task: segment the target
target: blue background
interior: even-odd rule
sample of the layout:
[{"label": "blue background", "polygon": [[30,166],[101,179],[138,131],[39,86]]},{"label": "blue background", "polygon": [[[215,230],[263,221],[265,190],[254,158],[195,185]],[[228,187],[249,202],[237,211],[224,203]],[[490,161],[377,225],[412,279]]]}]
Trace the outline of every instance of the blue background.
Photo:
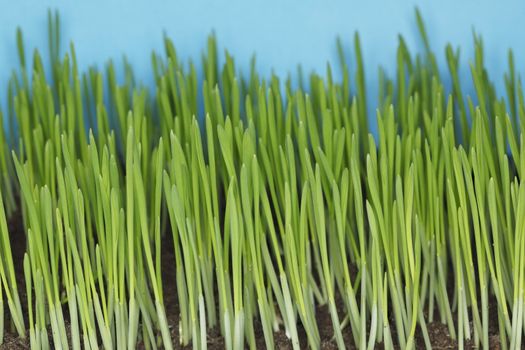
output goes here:
[{"label": "blue background", "polygon": [[484,0],[398,1],[385,0],[359,1],[266,0],[140,1],[65,1],[10,1],[0,0],[0,103],[5,106],[6,85],[11,71],[18,63],[16,49],[15,33],[17,26],[22,27],[27,50],[38,47],[47,54],[47,8],[58,9],[61,16],[62,32],[62,53],[69,41],[74,41],[81,70],[96,63],[100,68],[110,57],[118,62],[124,53],[135,68],[136,78],[152,87],[150,56],[152,50],[162,51],[162,35],[165,31],[174,41],[179,54],[184,59],[192,58],[199,63],[208,36],[213,29],[217,35],[221,51],[226,47],[234,57],[239,68],[247,70],[251,56],[256,52],[258,69],[264,76],[273,71],[283,76],[290,72],[296,72],[297,63],[301,63],[305,72],[313,70],[323,73],[328,60],[337,66],[335,38],[340,35],[349,54],[353,54],[353,34],[357,29],[361,36],[365,65],[370,108],[374,108],[377,92],[377,69],[381,64],[392,77],[395,67],[395,55],[399,33],[403,35],[411,51],[421,49],[413,8],[418,5],[425,20],[430,39],[442,69],[446,69],[444,57],[444,48],[447,42],[461,46],[461,74],[466,79],[463,85],[468,91],[472,89],[468,63],[473,57],[472,29],[481,34],[484,40],[487,65],[500,94],[504,93],[502,77],[507,68],[507,49],[513,47],[518,72],[525,72],[525,0],[488,1]]}]

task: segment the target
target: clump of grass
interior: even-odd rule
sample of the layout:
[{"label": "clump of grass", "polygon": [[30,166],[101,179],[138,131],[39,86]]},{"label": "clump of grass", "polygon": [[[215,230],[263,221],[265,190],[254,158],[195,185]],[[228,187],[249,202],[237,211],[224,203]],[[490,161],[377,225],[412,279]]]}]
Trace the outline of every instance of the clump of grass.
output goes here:
[{"label": "clump of grass", "polygon": [[[151,54],[156,87],[154,95],[137,83],[128,62],[79,72],[73,44],[61,57],[58,14],[49,12],[50,67],[45,67],[38,52],[27,62],[21,31],[16,32],[20,64],[8,85],[7,131],[0,127],[0,343],[5,328],[29,339],[32,348],[134,349],[139,342],[149,349],[172,348],[174,342],[206,350],[209,330],[217,328],[228,349],[257,348],[256,326],[260,324],[266,348],[276,348],[274,333],[283,329],[293,348],[320,348],[323,341],[317,319],[318,306],[328,308],[335,344],[342,349],[349,345],[371,350],[380,342],[386,349],[432,347],[429,323],[442,322],[460,349],[468,343],[490,349],[490,320],[496,320],[502,349],[520,349],[524,326],[525,188],[520,179],[525,170],[525,151],[521,127],[525,119],[525,106],[521,82],[510,51],[504,98],[497,93],[484,66],[482,39],[474,35],[475,55],[470,67],[476,97],[466,96],[460,82],[459,50],[447,45],[445,52],[453,89],[447,91],[419,13],[415,13],[424,46],[424,51],[413,56],[400,36],[394,80],[381,70],[377,113],[378,135],[369,134],[364,66],[358,34],[354,39],[354,57],[348,59],[338,40],[341,78],[335,77],[329,64],[325,74],[299,75],[299,88],[273,75],[266,79],[259,76],[253,60],[249,76],[240,75],[229,53],[219,60],[215,37],[211,36],[200,66],[181,61],[170,38],[165,38],[165,55]],[[175,274],[166,277],[175,284],[179,315],[167,315],[163,254],[171,250]],[[21,239],[6,222],[22,219],[27,249],[23,261],[13,261],[11,241]],[[21,299],[14,264],[23,265],[26,296]],[[124,81],[117,81],[116,67],[124,67]],[[490,299],[496,300],[497,314],[489,314]],[[177,337],[173,337],[173,316],[178,317]],[[304,329],[307,338],[300,340],[300,328]]]}]

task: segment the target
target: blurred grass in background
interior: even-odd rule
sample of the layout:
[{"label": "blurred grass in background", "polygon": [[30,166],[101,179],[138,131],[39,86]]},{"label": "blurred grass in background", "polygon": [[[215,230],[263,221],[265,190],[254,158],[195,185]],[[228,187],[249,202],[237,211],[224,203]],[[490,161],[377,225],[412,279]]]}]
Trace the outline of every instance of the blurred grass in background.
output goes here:
[{"label": "blurred grass in background", "polygon": [[[340,36],[346,49],[350,49],[354,32],[358,30],[362,40],[369,102],[369,115],[373,115],[377,102],[378,80],[378,67],[382,65],[390,76],[395,74],[395,62],[390,58],[395,57],[398,41],[398,34],[402,34],[411,52],[422,50],[413,13],[414,5],[419,7],[427,25],[431,46],[436,53],[439,67],[446,68],[444,48],[449,41],[454,47],[461,46],[460,74],[465,92],[475,95],[467,61],[473,57],[473,29],[484,38],[486,67],[494,78],[497,91],[504,91],[503,75],[506,69],[507,49],[513,47],[517,73],[523,72],[525,67],[525,43],[518,28],[523,28],[525,16],[525,2],[520,0],[486,1],[390,1],[386,0],[358,1],[244,1],[121,1],[115,0],[105,1],[73,2],[62,0],[9,2],[2,0],[5,4],[0,14],[0,85],[5,87],[11,72],[17,65],[15,34],[17,26],[22,27],[28,51],[38,45],[47,66],[47,51],[46,14],[48,8],[56,8],[62,16],[62,49],[66,48],[70,41],[74,41],[81,71],[94,64],[101,66],[109,59],[118,60],[125,55],[134,68],[137,79],[153,89],[150,54],[152,50],[161,51],[163,43],[163,32],[173,39],[182,60],[192,59],[199,62],[207,37],[212,31],[216,32],[220,52],[226,48],[235,57],[237,65],[244,73],[248,72],[253,54],[257,55],[257,70],[263,76],[269,76],[272,71],[284,78],[288,73],[297,77],[297,66],[300,62],[304,72],[316,71],[324,74],[328,60],[337,68],[336,36]],[[0,105],[5,106],[6,94],[4,88],[0,92]],[[376,131],[375,118],[371,118],[372,131]],[[447,74],[443,74],[446,86],[450,86]],[[334,71],[337,80],[340,72]]]}]

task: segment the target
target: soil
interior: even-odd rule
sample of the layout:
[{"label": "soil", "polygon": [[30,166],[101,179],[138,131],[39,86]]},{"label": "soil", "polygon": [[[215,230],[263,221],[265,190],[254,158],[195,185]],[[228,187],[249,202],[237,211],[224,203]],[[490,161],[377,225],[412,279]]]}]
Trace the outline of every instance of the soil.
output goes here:
[{"label": "soil", "polygon": [[[179,308],[176,295],[175,270],[173,247],[170,235],[166,235],[162,248],[162,267],[164,295],[167,317],[171,332],[172,341],[175,349],[192,349],[191,345],[182,348],[179,342],[178,321]],[[23,270],[23,259],[26,248],[25,236],[19,216],[14,220],[8,222],[11,235],[12,252],[22,306],[26,305],[27,298]],[[318,306],[316,312],[317,321],[321,339],[321,348],[326,350],[337,349],[337,345],[333,337],[332,323],[329,311],[326,306]],[[438,321],[426,324],[433,349],[457,349],[457,342],[450,337],[446,326]],[[11,329],[6,321],[3,344],[0,346],[0,350],[21,349],[30,349],[29,338],[22,339]],[[208,349],[212,350],[225,349],[224,340],[217,329],[207,331],[208,339]],[[276,349],[283,350],[292,350],[292,345],[282,329],[274,334],[274,338]],[[490,349],[499,350],[500,346],[498,334],[498,328],[495,318],[490,319],[495,321],[489,325]],[[254,322],[258,349],[265,349],[264,339],[261,326],[258,322]],[[356,349],[353,345],[353,339],[350,327],[348,326],[343,329],[343,337],[348,349]],[[307,340],[304,328],[299,323],[298,328],[301,349],[307,348]],[[425,349],[423,338],[419,329],[416,335],[416,349]],[[495,300],[490,300],[490,315],[497,315],[497,305]],[[474,345],[470,343],[466,343],[465,349],[473,349]],[[396,339],[394,326],[392,328],[392,339]],[[23,309],[24,317],[27,323],[27,310]],[[139,343],[136,349],[144,349],[144,345]],[[375,349],[383,349],[382,344],[377,344]],[[342,303],[339,299],[338,308],[342,310]],[[48,339],[52,341],[51,332]],[[67,324],[67,315],[64,315]],[[7,314],[4,318],[7,322]]]}]

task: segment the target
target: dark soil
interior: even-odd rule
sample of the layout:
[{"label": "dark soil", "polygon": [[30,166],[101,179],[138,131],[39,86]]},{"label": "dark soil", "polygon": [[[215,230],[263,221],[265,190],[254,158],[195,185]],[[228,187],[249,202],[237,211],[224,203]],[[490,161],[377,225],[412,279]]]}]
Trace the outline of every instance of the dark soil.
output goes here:
[{"label": "dark soil", "polygon": [[[178,321],[179,309],[177,298],[175,279],[175,264],[173,250],[173,244],[170,235],[166,235],[162,248],[162,267],[164,295],[167,317],[171,332],[174,349],[192,349],[191,345],[182,348],[179,341],[179,330]],[[23,259],[26,248],[25,236],[20,219],[16,220],[10,220],[9,225],[13,256],[21,302],[24,308],[27,298],[23,270]],[[333,337],[332,323],[329,311],[326,306],[318,306],[316,312],[321,341],[321,349],[337,349],[337,345]],[[450,337],[446,325],[437,321],[427,324],[429,336],[433,349],[457,349],[457,342]],[[5,315],[6,325],[3,344],[0,346],[0,350],[19,349],[30,349],[29,338],[21,339],[8,325],[7,315]],[[218,330],[208,330],[208,350],[225,349],[224,340]],[[276,349],[283,350],[293,349],[290,340],[286,337],[285,332],[282,330],[274,334],[274,338]],[[493,322],[489,326],[490,348],[496,350],[500,349],[497,324],[494,316],[490,318]],[[265,349],[264,339],[260,323],[254,321],[258,349]],[[348,326],[343,329],[343,337],[348,349],[356,349],[353,345],[353,339],[350,327]],[[299,323],[298,330],[302,348],[307,348],[307,338],[304,330]],[[416,338],[416,349],[425,349],[424,341],[419,329]],[[490,315],[497,315],[497,305],[495,300],[490,300]],[[391,327],[392,337],[396,341],[395,327]],[[467,343],[465,349],[474,349],[473,343]],[[26,309],[23,309],[26,323],[28,319]],[[341,311],[339,315],[343,315],[341,301],[338,306]],[[136,348],[143,349],[144,345],[139,343]],[[383,349],[382,344],[377,344],[376,349]],[[50,343],[52,339],[50,332],[49,337]],[[64,315],[67,324],[67,315]]]}]

